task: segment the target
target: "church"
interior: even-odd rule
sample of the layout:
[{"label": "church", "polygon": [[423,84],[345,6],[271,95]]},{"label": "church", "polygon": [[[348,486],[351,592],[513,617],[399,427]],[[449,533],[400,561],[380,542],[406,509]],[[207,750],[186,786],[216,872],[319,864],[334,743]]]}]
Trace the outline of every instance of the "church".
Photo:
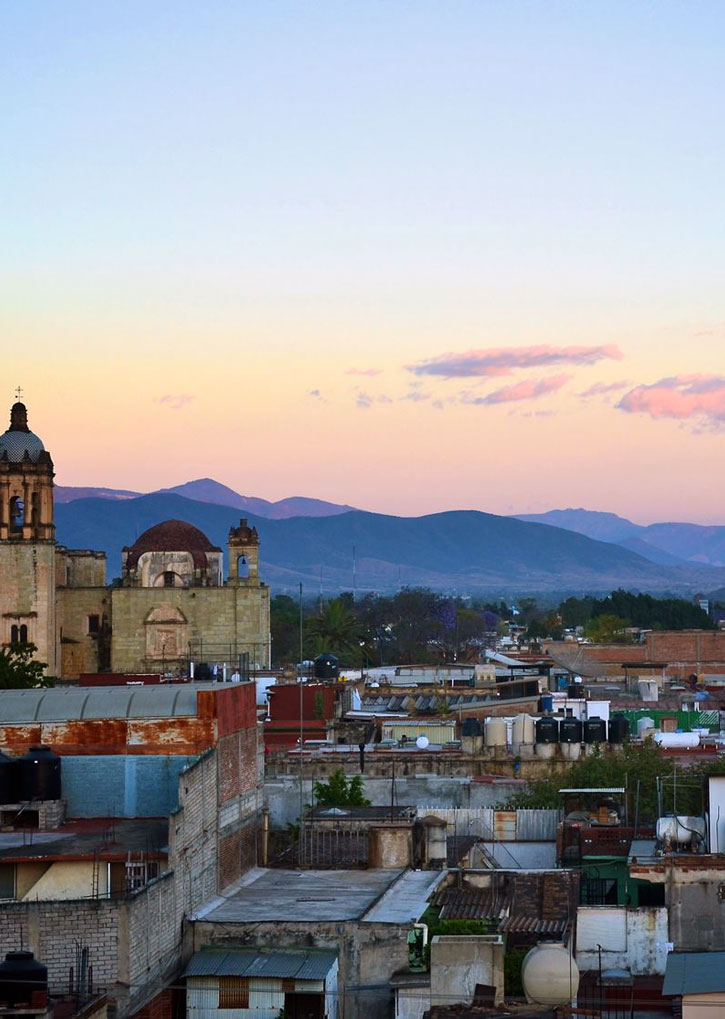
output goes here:
[{"label": "church", "polygon": [[204,665],[217,675],[241,673],[250,662],[264,668],[270,664],[269,588],[259,579],[259,541],[257,531],[243,520],[229,531],[227,550],[229,569],[225,580],[223,551],[194,526],[181,520],[167,520],[148,529],[123,550],[120,583],[107,584],[105,552],[68,549],[56,542],[54,520],[54,464],[41,439],[29,429],[26,405],[17,401],[11,409],[10,426],[0,437],[0,645],[33,643],[49,677],[69,679],[98,671],[185,676]]}]

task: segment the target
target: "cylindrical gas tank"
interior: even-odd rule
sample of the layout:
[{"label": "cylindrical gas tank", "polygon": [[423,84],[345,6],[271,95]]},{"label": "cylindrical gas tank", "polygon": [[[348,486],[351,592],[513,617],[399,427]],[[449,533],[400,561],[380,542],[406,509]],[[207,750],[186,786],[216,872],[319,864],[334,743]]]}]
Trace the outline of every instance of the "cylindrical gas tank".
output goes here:
[{"label": "cylindrical gas tank", "polygon": [[56,800],[61,798],[61,758],[57,755],[47,746],[34,746],[18,760],[18,797],[20,801],[37,800]]},{"label": "cylindrical gas tank", "polygon": [[533,717],[528,714],[522,713],[515,716],[513,721],[512,740],[513,744],[533,744],[535,741],[535,727]]},{"label": "cylindrical gas tank", "polygon": [[684,844],[704,842],[706,827],[704,819],[699,817],[679,815],[658,818],[656,826],[656,835],[661,842],[666,839],[680,844]]},{"label": "cylindrical gas tank", "polygon": [[542,942],[530,951],[523,960],[521,971],[522,983],[528,1002],[546,1005],[566,1005],[576,998],[579,982],[579,972],[576,962],[564,945],[556,942]]},{"label": "cylindrical gas tank", "polygon": [[572,717],[567,717],[561,720],[559,727],[559,739],[561,743],[582,743],[582,724],[580,720]]},{"label": "cylindrical gas tank", "polygon": [[0,804],[9,804],[17,802],[17,770],[16,761],[12,758],[0,752]]},{"label": "cylindrical gas tank", "polygon": [[535,742],[538,744],[546,744],[557,743],[559,740],[559,723],[557,719],[549,716],[544,716],[536,720],[535,727]]},{"label": "cylindrical gas tank", "polygon": [[621,744],[627,737],[629,733],[629,722],[626,716],[622,715],[614,715],[609,719],[608,734],[608,739],[610,744]]},{"label": "cylindrical gas tank", "polygon": [[657,732],[654,736],[654,741],[663,748],[677,748],[690,749],[699,746],[700,741],[700,737],[699,733],[691,732]]},{"label": "cylindrical gas tank", "polygon": [[585,720],[583,727],[583,738],[585,743],[590,744],[606,742],[606,724],[604,720],[596,716]]},{"label": "cylindrical gas tank", "polygon": [[35,960],[32,951],[14,951],[6,954],[4,962],[0,963],[0,1002],[12,1008],[29,1007],[43,1007],[47,1002],[48,984],[47,967]]},{"label": "cylindrical gas tank", "polygon": [[491,717],[486,720],[484,730],[484,742],[486,746],[506,746],[507,742],[507,725],[504,718]]}]

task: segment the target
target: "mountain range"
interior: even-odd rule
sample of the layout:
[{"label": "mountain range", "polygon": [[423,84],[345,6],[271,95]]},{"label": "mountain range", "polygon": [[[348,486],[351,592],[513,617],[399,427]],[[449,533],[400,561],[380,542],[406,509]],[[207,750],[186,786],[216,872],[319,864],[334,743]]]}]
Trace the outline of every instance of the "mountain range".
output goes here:
[{"label": "mountain range", "polygon": [[[132,544],[141,532],[164,519],[183,519],[199,527],[213,543],[225,548],[228,531],[242,512],[260,532],[260,573],[275,591],[293,591],[301,581],[308,591],[368,590],[389,591],[404,586],[428,586],[439,590],[508,596],[534,592],[605,593],[616,587],[660,593],[675,592],[691,594],[725,585],[725,569],[672,556],[672,562],[654,562],[623,544],[631,539],[622,517],[609,520],[566,519],[570,527],[473,511],[455,511],[409,518],[367,512],[313,499],[289,499],[274,503],[240,495],[207,478],[171,489],[143,495],[106,489],[96,495],[67,496],[67,488],[56,506],[57,540],[71,548],[99,548],[107,552],[109,579],[120,574],[121,547]],[[604,540],[578,532],[571,523],[599,528]],[[211,501],[221,494],[226,502]]]}]

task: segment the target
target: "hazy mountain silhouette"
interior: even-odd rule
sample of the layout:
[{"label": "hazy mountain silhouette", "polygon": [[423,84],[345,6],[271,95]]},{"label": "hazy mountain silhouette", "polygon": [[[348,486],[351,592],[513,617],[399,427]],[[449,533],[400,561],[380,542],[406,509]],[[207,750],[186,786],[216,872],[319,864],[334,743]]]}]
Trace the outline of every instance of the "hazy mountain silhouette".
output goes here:
[{"label": "hazy mountain silhouette", "polygon": [[[568,530],[475,511],[457,511],[410,518],[355,511],[324,517],[265,518],[247,511],[244,515],[260,530],[260,576],[277,590],[294,588],[301,580],[310,591],[352,589],[354,547],[356,590],[392,590],[402,585],[422,585],[464,593],[487,592],[516,593],[543,591],[607,592],[616,587],[650,591],[692,591],[724,584],[725,571],[696,566],[658,566],[620,545],[596,541]],[[103,549],[107,552],[109,579],[120,574],[120,551],[148,527],[167,518],[183,519],[199,527],[215,543],[225,548],[229,527],[239,522],[238,508],[193,501],[172,493],[157,493],[132,499],[82,499],[56,506],[57,540],[70,547]]]}]

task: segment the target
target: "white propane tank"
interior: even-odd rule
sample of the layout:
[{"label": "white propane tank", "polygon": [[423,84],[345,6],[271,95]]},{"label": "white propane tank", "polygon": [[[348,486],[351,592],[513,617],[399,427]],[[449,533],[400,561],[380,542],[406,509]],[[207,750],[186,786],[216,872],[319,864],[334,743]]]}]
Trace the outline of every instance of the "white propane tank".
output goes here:
[{"label": "white propane tank", "polygon": [[698,843],[705,839],[706,827],[703,817],[678,815],[657,818],[656,833],[658,840],[687,845],[693,842]]},{"label": "white propane tank", "polygon": [[521,970],[521,979],[528,1002],[546,1005],[567,1005],[576,998],[579,984],[579,972],[576,962],[562,943],[552,942],[542,942],[525,955]]},{"label": "white propane tank", "polygon": [[504,718],[491,717],[486,719],[484,731],[484,742],[486,746],[507,746],[507,724]]},{"label": "white propane tank", "polygon": [[654,736],[655,743],[664,748],[693,748],[698,746],[700,742],[700,737],[699,733],[691,732],[657,732]]}]

